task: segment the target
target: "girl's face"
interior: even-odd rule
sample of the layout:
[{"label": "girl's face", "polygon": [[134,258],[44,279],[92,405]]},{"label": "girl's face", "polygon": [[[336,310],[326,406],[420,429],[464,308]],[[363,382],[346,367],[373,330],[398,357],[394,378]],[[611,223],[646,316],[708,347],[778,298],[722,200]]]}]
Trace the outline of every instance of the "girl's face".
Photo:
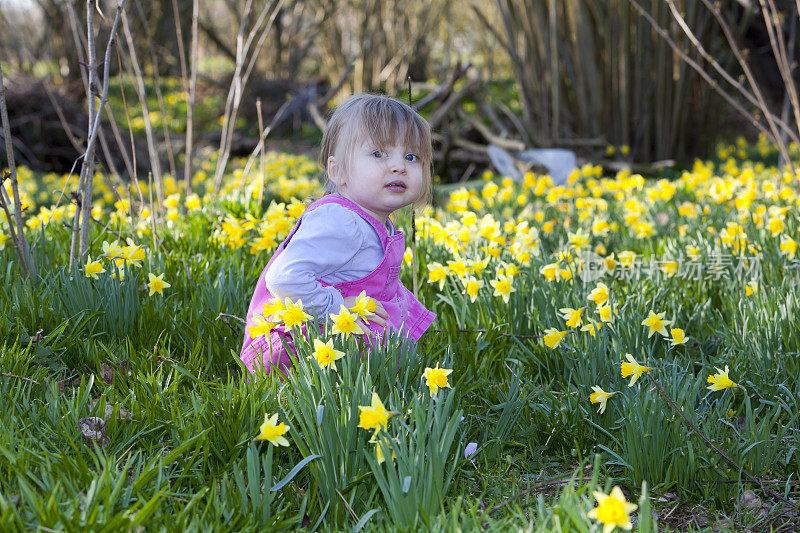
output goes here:
[{"label": "girl's face", "polygon": [[328,158],[327,167],[328,174],[337,187],[337,192],[346,197],[383,223],[392,212],[415,202],[423,192],[423,170],[418,156],[401,146],[394,146],[379,148],[371,140],[367,139],[354,145],[354,152],[343,167],[343,155],[332,156]]}]

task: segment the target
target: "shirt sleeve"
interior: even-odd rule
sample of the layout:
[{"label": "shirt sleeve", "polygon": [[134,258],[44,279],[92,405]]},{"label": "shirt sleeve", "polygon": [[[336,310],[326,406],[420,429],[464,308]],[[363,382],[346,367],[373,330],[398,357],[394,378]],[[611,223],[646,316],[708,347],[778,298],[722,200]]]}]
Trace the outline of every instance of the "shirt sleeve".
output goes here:
[{"label": "shirt sleeve", "polygon": [[265,283],[270,293],[282,300],[288,297],[294,301],[301,300],[307,312],[322,317],[332,313],[338,313],[344,300],[340,292],[332,286],[324,286],[317,280],[345,267],[354,257],[364,243],[365,236],[360,225],[356,219],[358,215],[336,204],[325,204],[304,215],[300,226],[280,255],[276,257],[265,276]]}]

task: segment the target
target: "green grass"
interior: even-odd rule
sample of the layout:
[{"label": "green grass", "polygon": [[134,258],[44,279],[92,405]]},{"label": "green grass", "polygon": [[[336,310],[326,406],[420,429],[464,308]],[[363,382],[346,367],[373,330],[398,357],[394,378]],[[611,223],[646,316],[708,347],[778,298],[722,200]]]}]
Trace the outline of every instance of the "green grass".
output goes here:
[{"label": "green grass", "polygon": [[[661,182],[625,186],[625,174],[602,182],[586,176],[548,200],[549,187],[536,194],[536,185],[502,184],[490,199],[473,190],[473,207],[464,212],[456,195],[417,219],[420,299],[439,316],[417,347],[393,339],[364,359],[355,339],[333,341],[347,355],[332,373],[310,359],[313,339],[297,338],[298,362],[288,378],[250,377],[237,358],[244,329],[233,316],[244,316],[254,285],[274,246],[258,252],[250,247],[272,230],[278,243],[297,215],[254,201],[250,182],[241,197],[233,175],[224,197],[189,211],[181,201],[177,222],[159,221],[156,247],[146,224],[132,227],[128,213],[108,226],[145,248],[143,264],[116,268],[110,258],[101,258],[106,271],[93,280],[66,268],[70,230],[54,219],[37,230],[38,280],[22,280],[9,242],[0,253],[0,530],[201,530],[260,531],[276,529],[458,530],[601,531],[601,525],[586,515],[596,504],[592,492],[619,485],[640,508],[634,515],[636,530],[708,528],[716,519],[751,528],[792,527],[797,516],[782,498],[796,501],[800,420],[798,289],[797,260],[780,249],[781,238],[800,238],[794,198],[769,197],[760,185],[779,182],[768,167],[757,172],[757,195],[746,220],[739,218],[732,198],[717,203],[708,193],[716,174],[691,173],[676,181],[674,194],[651,200],[647,193],[664,190]],[[696,280],[657,275],[632,279],[607,279],[615,318],[594,335],[574,329],[552,350],[540,338],[546,328],[568,330],[558,309],[586,307],[582,318],[599,320],[589,296],[596,282],[582,283],[574,264],[560,260],[560,269],[573,272],[574,280],[547,281],[540,268],[558,260],[578,226],[587,230],[592,247],[602,243],[608,254],[631,250],[646,258],[680,254],[692,243],[707,262],[728,245],[715,242],[728,222],[738,221],[761,262],[761,279],[754,295],[746,295],[746,278]],[[681,419],[645,374],[632,388],[619,372],[627,352],[652,369],[651,375],[688,420],[744,470],[767,482],[768,493],[713,449]],[[473,275],[485,283],[472,303],[453,269],[442,285],[427,281],[428,266],[489,257],[485,270]],[[374,391],[395,415],[377,438],[359,426],[359,406],[369,405]],[[650,310],[663,313],[690,338],[678,347],[641,324]],[[289,426],[287,448],[253,440],[266,416],[275,413]],[[425,367],[453,368],[448,387],[432,398],[422,378]],[[709,392],[707,377],[726,365],[740,387]],[[507,303],[490,286],[511,263],[518,267]],[[639,236],[624,203],[634,197],[644,208],[637,221],[652,224],[652,235]],[[615,392],[602,415],[589,399],[592,385]],[[774,236],[767,228],[769,209],[783,208],[784,231]],[[591,223],[600,216],[620,226],[605,237],[592,235]],[[755,490],[765,506],[749,511],[738,502],[744,489]],[[278,158],[267,182],[275,184],[297,163]],[[101,243],[116,238],[96,227],[91,236],[93,259],[102,255]],[[147,283],[149,274],[162,274],[171,287],[151,296]],[[466,243],[458,242],[468,210],[477,216]],[[271,189],[269,196],[290,204],[285,184]],[[699,206],[697,218],[677,213],[686,201]],[[606,204],[578,205],[578,198],[592,199],[595,187]],[[395,222],[408,233],[408,213],[400,213]],[[688,509],[701,509],[709,521],[704,526]],[[536,230],[526,234],[512,227],[523,221]],[[463,456],[469,442],[478,445],[473,456]],[[761,222],[753,219],[759,205],[766,206]],[[612,188],[628,187],[620,200]],[[410,267],[401,276],[412,287]],[[525,248],[532,253],[527,262],[518,253]],[[387,461],[375,459],[378,445]],[[486,254],[501,247],[499,259]]]}]

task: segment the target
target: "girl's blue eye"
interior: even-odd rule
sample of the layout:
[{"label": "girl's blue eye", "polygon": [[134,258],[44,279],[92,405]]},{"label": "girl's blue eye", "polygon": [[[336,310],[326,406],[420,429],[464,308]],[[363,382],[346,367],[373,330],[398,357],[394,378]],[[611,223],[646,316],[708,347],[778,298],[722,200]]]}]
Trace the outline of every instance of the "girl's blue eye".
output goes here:
[{"label": "girl's blue eye", "polygon": [[386,155],[385,152],[379,151],[380,150],[376,150],[370,154],[377,158],[380,158]]},{"label": "girl's blue eye", "polygon": [[418,160],[418,156],[416,154],[410,153],[405,156],[406,161],[415,162]]}]

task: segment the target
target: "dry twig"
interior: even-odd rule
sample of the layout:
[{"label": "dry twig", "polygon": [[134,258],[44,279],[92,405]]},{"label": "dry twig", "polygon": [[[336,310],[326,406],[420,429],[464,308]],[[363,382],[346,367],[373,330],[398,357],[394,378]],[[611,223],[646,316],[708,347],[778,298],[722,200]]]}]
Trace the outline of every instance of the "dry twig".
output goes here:
[{"label": "dry twig", "polygon": [[32,379],[17,375],[10,373],[2,372],[0,375],[4,376],[5,377],[15,378],[33,383],[37,385],[41,383],[37,381]]},{"label": "dry twig", "polygon": [[784,497],[765,487],[761,479],[756,477],[741,465],[734,460],[724,451],[716,445],[691,421],[684,415],[682,411],[666,393],[658,381],[648,371],[647,376],[656,388],[660,394],[687,425],[708,445],[746,477],[759,485],[763,492],[783,501],[789,503]]},{"label": "dry twig", "polygon": [[705,5],[715,16],[739,64],[742,68],[753,92],[749,91],[721,66],[717,60],[705,50],[705,48],[695,35],[675,5],[673,0],[666,0],[673,17],[689,39],[692,45],[711,66],[732,86],[752,104],[757,107],[766,120],[770,131],[769,137],[773,139],[781,154],[791,167],[791,162],[788,156],[788,150],[777,127],[790,134],[796,143],[800,140],[787,124],[771,112],[763,96],[759,86],[742,55],[740,50],[733,37],[728,26],[719,12],[719,8],[712,6],[708,0],[702,0]]},{"label": "dry twig", "polygon": [[126,68],[132,68],[134,72],[135,86],[142,110],[142,115],[150,160],[151,170],[153,174],[158,202],[159,214],[163,206],[164,199],[163,192],[163,180],[158,152],[155,143],[152,123],[149,118],[150,114],[149,107],[147,103],[145,84],[144,79],[131,33],[127,15],[123,12],[122,19],[124,32],[129,53],[130,65],[126,64]]},{"label": "dry twig", "polygon": [[[95,109],[94,95],[89,94],[90,126],[86,151],[81,172],[84,178],[84,187],[82,201],[81,226],[79,256],[84,257],[87,252],[88,236],[92,205],[92,189],[94,174],[94,146],[100,130],[103,111],[107,100],[110,76],[110,56],[120,18],[123,16],[126,0],[121,0],[117,8],[110,32],[103,63],[104,68],[100,98]],[[87,12],[90,41],[90,61],[94,61],[93,36],[91,21],[93,17],[92,8],[93,0],[87,0]],[[96,84],[96,65],[90,65],[89,84],[90,89]],[[70,263],[75,255],[70,254]]]},{"label": "dry twig", "polygon": [[13,244],[18,256],[23,275],[29,274],[36,276],[36,267],[25,236],[21,202],[18,185],[16,168],[6,102],[6,91],[3,79],[2,67],[0,65],[0,120],[2,120],[3,135],[5,139],[5,148],[10,176],[14,206],[13,221],[9,211],[10,200],[5,189],[5,174],[0,181],[0,201],[5,212]]},{"label": "dry twig", "polygon": [[[252,9],[253,0],[248,0],[240,24],[237,40],[236,60],[235,69],[226,101],[219,152],[214,181],[214,194],[218,193],[221,187],[224,173],[229,159],[234,128],[245,86],[253,69],[260,50],[285,0],[272,0],[261,11],[249,33],[245,38],[246,24]],[[251,53],[253,42],[258,34],[259,38],[254,51]],[[264,26],[265,19],[269,13],[269,19]]]},{"label": "dry twig", "polygon": [[191,194],[192,190],[192,182],[193,172],[192,168],[193,150],[193,122],[197,83],[198,45],[198,29],[199,7],[199,0],[193,0],[191,35],[191,71],[188,89],[187,115],[185,155],[184,179],[187,195]]}]

